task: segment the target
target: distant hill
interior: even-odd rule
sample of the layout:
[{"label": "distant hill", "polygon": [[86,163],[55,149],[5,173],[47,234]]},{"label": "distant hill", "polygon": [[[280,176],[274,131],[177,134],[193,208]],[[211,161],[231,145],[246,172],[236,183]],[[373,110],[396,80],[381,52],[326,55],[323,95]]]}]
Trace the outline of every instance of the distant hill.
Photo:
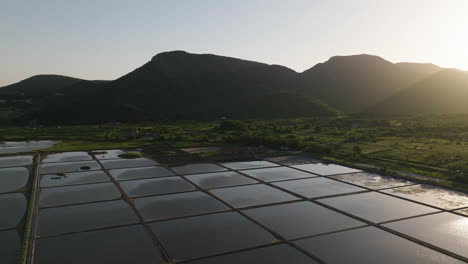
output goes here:
[{"label": "distant hill", "polygon": [[347,112],[358,112],[363,110],[391,95],[396,92],[413,84],[440,70],[438,66],[430,64],[406,63],[400,63],[394,64],[377,56],[369,55],[365,55],[342,56],[336,56],[331,58],[326,62],[318,64],[302,73],[307,86],[305,93],[313,95],[324,102],[340,110]]},{"label": "distant hill", "polygon": [[369,108],[366,112],[371,115],[379,117],[394,116],[421,115],[436,114],[451,114],[468,113],[468,73],[453,69],[445,69],[403,90]]},{"label": "distant hill", "polygon": [[52,94],[58,90],[64,87],[75,84],[82,81],[81,79],[70,77],[58,75],[36,75],[16,83],[0,88],[0,95],[6,96],[27,97],[25,98],[37,97]]},{"label": "distant hill", "polygon": [[392,63],[376,56],[368,55],[337,56],[318,64],[302,73],[298,73],[286,67],[209,54],[193,54],[181,51],[159,53],[145,64],[120,78],[110,81],[91,81],[56,75],[38,75],[0,89],[0,123],[23,122],[30,120],[39,120],[46,124],[95,123],[114,121],[134,121],[186,119],[250,118],[273,118],[335,116],[341,114],[364,113],[376,116],[399,115],[412,115],[422,113],[451,113],[466,112],[466,73],[454,70],[446,70],[432,64],[408,63]]},{"label": "distant hill", "polygon": [[45,121],[53,119],[59,123],[64,123],[63,120],[66,120],[66,113],[61,113],[61,108],[54,107],[57,105],[68,105],[70,112],[79,112],[72,102],[85,101],[87,97],[94,96],[97,90],[103,86],[107,81],[91,81],[59,75],[37,75],[24,80],[17,83],[0,88],[0,124],[23,123],[28,121],[37,119]]},{"label": "distant hill", "polygon": [[418,79],[422,77],[431,75],[438,72],[438,71],[442,70],[442,68],[436,65],[429,63],[418,63],[403,62],[399,63],[395,63],[394,65],[400,70],[406,72],[410,74],[417,74],[420,76],[415,76],[414,78]]},{"label": "distant hill", "polygon": [[[300,115],[304,116],[329,115],[334,115],[335,111],[313,100],[306,100],[294,94],[301,88],[301,83],[296,72],[283,66],[272,65],[226,57],[207,54],[192,54],[180,51],[157,54],[152,60],[141,67],[111,83],[104,93],[110,103],[119,104],[131,104],[159,116],[175,118],[217,118],[225,116],[232,117],[255,117],[257,113],[262,112],[266,116],[271,111],[270,118],[278,115],[277,109],[281,108],[282,116]],[[290,103],[288,108],[281,107],[281,98]],[[295,108],[309,109],[301,112]],[[273,100],[268,102],[267,97]]]},{"label": "distant hill", "polygon": [[335,116],[338,112],[333,108],[311,97],[297,93],[304,88],[298,73],[285,67],[208,54],[192,54],[181,51],[159,53],[150,61],[139,68],[113,81],[105,82],[82,81],[65,87],[45,102],[38,101],[34,106],[38,111],[31,111],[26,115],[27,119],[39,119],[47,123],[91,123],[111,121],[141,121],[149,119],[214,119],[223,117],[238,118]]}]

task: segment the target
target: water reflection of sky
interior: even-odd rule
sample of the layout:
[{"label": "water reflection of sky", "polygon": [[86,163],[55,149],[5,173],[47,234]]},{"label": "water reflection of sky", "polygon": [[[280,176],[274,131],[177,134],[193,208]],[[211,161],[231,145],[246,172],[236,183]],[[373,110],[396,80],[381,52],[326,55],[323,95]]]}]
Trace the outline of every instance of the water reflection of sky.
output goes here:
[{"label": "water reflection of sky", "polygon": [[450,221],[446,224],[446,228],[447,232],[463,239],[464,241],[465,242],[459,241],[464,244],[468,242],[468,218],[461,218]]},{"label": "water reflection of sky", "polygon": [[462,208],[468,206],[468,196],[463,193],[451,190],[428,185],[416,185],[412,186],[390,189],[383,192],[388,193],[409,199],[417,201],[431,205],[441,208],[448,209],[453,209]]},{"label": "water reflection of sky", "polygon": [[48,148],[58,143],[58,141],[52,141],[46,140],[44,141],[29,141],[15,142],[11,141],[7,142],[0,142],[0,154],[13,153],[17,153],[31,151],[47,148]]}]

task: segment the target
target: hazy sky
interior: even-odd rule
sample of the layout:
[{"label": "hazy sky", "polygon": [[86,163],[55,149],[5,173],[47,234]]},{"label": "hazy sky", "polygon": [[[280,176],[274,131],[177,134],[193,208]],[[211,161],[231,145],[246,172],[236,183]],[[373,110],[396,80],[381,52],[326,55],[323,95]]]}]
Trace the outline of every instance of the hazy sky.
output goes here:
[{"label": "hazy sky", "polygon": [[149,61],[156,53],[172,50],[184,50],[196,53],[211,53],[288,66],[297,71],[302,71],[333,56],[366,53],[378,55],[394,62],[404,61],[429,62],[448,67],[455,67],[468,70],[468,0],[190,0],[136,0],[0,0],[0,87],[37,74],[53,73],[88,79],[114,79]]}]

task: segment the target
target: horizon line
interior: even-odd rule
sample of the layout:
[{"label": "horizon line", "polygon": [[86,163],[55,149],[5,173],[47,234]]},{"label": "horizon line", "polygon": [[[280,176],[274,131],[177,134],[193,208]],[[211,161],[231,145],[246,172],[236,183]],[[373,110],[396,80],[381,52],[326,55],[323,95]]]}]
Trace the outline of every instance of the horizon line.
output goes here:
[{"label": "horizon line", "polygon": [[275,63],[271,64],[263,62],[226,55],[222,55],[213,53],[196,53],[184,50],[170,50],[166,51],[160,52],[154,55],[147,61],[143,64],[137,67],[137,68],[131,69],[126,73],[113,79],[98,79],[78,77],[66,74],[50,73],[38,73],[22,79],[4,85],[0,87],[1,88],[18,83],[36,76],[62,76],[79,79],[86,81],[114,81],[140,67],[149,62],[155,57],[161,54],[167,53],[182,52],[193,55],[207,55],[223,57],[242,60],[256,63],[260,63],[272,66],[279,66],[284,67],[293,71],[299,74],[303,73],[312,68],[320,64],[328,62],[331,59],[337,57],[369,56],[377,57],[386,61],[393,64],[401,64],[408,63],[413,64],[430,65],[435,66],[441,68],[441,70],[446,69],[458,70],[463,72],[467,72],[468,70],[458,68],[454,67],[447,67],[438,65],[431,62],[416,62],[408,61],[394,62],[387,59],[381,56],[373,54],[368,53],[346,54],[333,55],[326,60],[322,62],[317,62],[312,66],[302,71],[298,71],[288,66]]}]

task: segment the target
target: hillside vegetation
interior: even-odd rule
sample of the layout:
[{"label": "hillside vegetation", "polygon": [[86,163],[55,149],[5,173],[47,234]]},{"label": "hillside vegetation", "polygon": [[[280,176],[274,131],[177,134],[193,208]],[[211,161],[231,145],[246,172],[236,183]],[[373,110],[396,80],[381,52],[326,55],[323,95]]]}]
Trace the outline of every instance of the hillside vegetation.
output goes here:
[{"label": "hillside vegetation", "polygon": [[[374,165],[380,167],[383,172],[399,172],[412,173],[435,179],[443,184],[468,191],[468,115],[459,116],[417,119],[390,119],[382,120],[328,117],[301,119],[227,120],[212,122],[191,122],[187,121],[156,123],[150,122],[131,124],[120,124],[67,126],[59,127],[55,126],[36,128],[10,127],[0,128],[0,140],[41,140],[50,139],[61,140],[61,143],[45,151],[63,151],[126,148],[152,146],[156,149],[166,146],[183,147],[212,146],[223,146],[236,149],[248,146],[256,150],[259,145],[271,150],[264,155],[284,155],[291,151],[300,151],[333,161]],[[138,128],[143,131],[150,131],[159,135],[152,140],[138,140],[128,134]]]},{"label": "hillside vegetation", "polygon": [[370,108],[367,113],[377,117],[394,116],[406,116],[409,114],[416,115],[459,114],[468,113],[468,73],[457,70],[448,69],[439,72],[422,81],[415,84],[395,94]]},{"label": "hillside vegetation", "polygon": [[347,112],[359,112],[364,110],[379,101],[384,99],[414,83],[415,83],[440,70],[440,68],[431,64],[402,63],[394,64],[379,57],[370,55],[356,55],[352,56],[338,56],[330,58],[327,62],[320,63],[302,73],[306,86],[305,94],[312,94],[324,102],[340,110]]},{"label": "hillside vegetation", "polygon": [[71,77],[64,76],[58,75],[37,75],[19,82],[6,86],[0,88],[0,95],[3,98],[11,98],[20,99],[35,98],[48,95],[51,95],[55,93],[59,90],[63,88],[77,83],[83,81],[83,80]]},{"label": "hillside vegetation", "polygon": [[329,117],[356,114],[378,118],[398,116],[408,117],[418,115],[461,114],[468,113],[468,78],[465,72],[441,68],[431,64],[407,63],[392,63],[376,56],[368,55],[337,56],[318,64],[302,73],[298,73],[286,67],[209,54],[193,54],[182,51],[159,53],[147,63],[120,78],[110,81],[91,81],[56,75],[38,75],[0,89],[0,124],[26,124],[32,121],[37,124],[91,124],[111,122],[129,122],[179,120],[212,120],[226,117],[236,119],[263,118]]}]

